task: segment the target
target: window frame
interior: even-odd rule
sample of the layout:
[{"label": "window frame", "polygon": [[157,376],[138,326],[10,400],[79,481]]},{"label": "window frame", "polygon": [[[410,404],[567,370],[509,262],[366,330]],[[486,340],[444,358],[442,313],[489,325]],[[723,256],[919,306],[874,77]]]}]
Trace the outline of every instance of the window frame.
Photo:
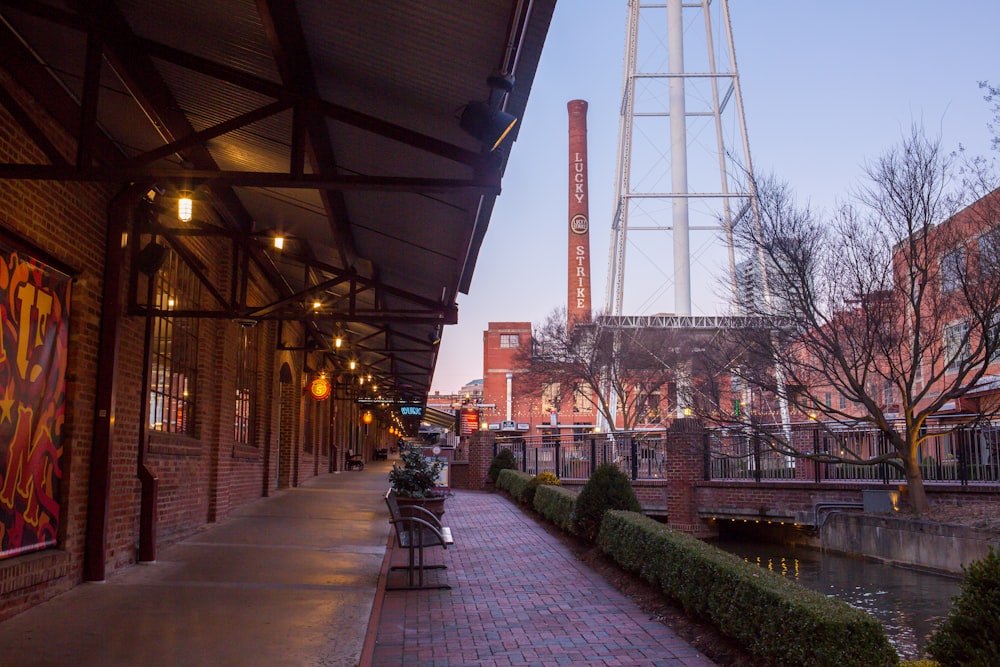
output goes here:
[{"label": "window frame", "polygon": [[517,334],[500,334],[500,339],[499,344],[501,349],[516,349],[520,347],[520,336]]},{"label": "window frame", "polygon": [[[197,318],[181,318],[157,314],[151,320],[147,363],[149,370],[147,428],[153,433],[197,437],[199,322]],[[193,271],[172,249],[168,249],[161,269],[155,274],[151,288],[153,297],[152,306],[160,311],[188,309],[200,305],[201,285]]]},{"label": "window frame", "polygon": [[259,355],[258,350],[259,337],[258,326],[249,326],[239,325],[239,341],[237,348],[235,385],[234,440],[235,446],[257,447],[255,423],[257,398],[257,386]]}]

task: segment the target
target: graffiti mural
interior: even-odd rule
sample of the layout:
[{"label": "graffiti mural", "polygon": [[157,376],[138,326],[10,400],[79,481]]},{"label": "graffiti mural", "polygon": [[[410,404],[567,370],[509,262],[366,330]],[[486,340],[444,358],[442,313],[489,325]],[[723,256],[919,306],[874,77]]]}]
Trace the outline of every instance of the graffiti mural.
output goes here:
[{"label": "graffiti mural", "polygon": [[63,473],[63,432],[65,412],[65,384],[70,288],[70,278],[34,259],[0,245],[0,559],[53,546],[56,542],[59,520],[60,483]]}]

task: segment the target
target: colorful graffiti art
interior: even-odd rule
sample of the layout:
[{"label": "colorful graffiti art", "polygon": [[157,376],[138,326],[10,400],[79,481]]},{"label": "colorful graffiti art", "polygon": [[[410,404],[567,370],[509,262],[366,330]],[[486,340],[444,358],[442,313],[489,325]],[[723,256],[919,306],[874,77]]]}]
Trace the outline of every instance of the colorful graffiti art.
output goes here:
[{"label": "colorful graffiti art", "polygon": [[69,318],[70,278],[34,259],[0,245],[0,559],[56,545],[59,520],[60,483],[63,472],[63,434],[66,395],[65,381]]}]

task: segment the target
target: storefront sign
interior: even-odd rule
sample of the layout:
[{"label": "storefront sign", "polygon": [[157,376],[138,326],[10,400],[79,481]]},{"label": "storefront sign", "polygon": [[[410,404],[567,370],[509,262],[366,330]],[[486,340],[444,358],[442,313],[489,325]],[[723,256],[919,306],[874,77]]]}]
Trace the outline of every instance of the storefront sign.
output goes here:
[{"label": "storefront sign", "polygon": [[325,400],[330,396],[332,387],[330,381],[324,377],[318,377],[312,381],[309,388],[310,394],[313,398],[319,401]]}]

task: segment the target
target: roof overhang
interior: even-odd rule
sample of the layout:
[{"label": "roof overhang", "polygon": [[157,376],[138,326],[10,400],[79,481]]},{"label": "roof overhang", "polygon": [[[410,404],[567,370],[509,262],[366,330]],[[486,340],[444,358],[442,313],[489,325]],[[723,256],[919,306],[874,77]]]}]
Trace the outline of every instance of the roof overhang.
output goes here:
[{"label": "roof overhang", "polygon": [[[522,118],[556,0],[502,0],[456,4],[442,0],[399,0],[389,3],[318,0],[241,2],[225,0],[78,1],[0,0],[0,67],[8,84],[0,86],[0,103],[37,147],[39,159],[0,164],[0,179],[140,185],[152,195],[146,232],[188,258],[192,243],[221,243],[239,259],[232,286],[208,286],[215,304],[182,314],[190,317],[294,321],[304,323],[305,338],[285,347],[331,352],[327,363],[336,366],[344,355],[333,354],[335,337],[345,336],[355,361],[400,395],[425,398],[433,374],[442,327],[457,322],[457,294],[467,292],[517,130],[494,151],[459,127],[463,108],[475,101]],[[237,299],[251,270],[264,274],[277,297],[264,301]],[[180,193],[190,193],[195,203],[194,220],[180,224],[172,214]],[[129,301],[132,314],[155,312],[140,296]],[[76,142],[71,155],[58,137],[69,136]],[[513,89],[486,83],[497,75]],[[286,240],[282,250],[274,248],[274,237]]]}]

